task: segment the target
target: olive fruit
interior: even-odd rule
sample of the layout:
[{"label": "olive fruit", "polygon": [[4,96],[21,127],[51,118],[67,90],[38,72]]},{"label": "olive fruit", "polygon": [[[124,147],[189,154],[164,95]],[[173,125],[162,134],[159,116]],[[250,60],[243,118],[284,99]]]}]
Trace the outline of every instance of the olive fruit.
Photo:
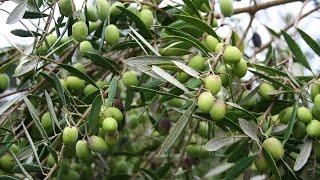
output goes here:
[{"label": "olive fruit", "polygon": [[241,59],[238,63],[234,63],[232,67],[232,70],[233,74],[234,74],[240,78],[244,77],[246,75],[247,71],[247,65],[246,61],[242,58]]},{"label": "olive fruit", "polygon": [[308,124],[312,119],[312,114],[310,110],[308,108],[304,107],[299,107],[297,111],[297,116],[298,120],[306,124]]},{"label": "olive fruit", "polygon": [[43,114],[41,119],[41,123],[44,129],[48,129],[52,127],[52,120],[49,112],[47,112]]},{"label": "olive fruit", "polygon": [[88,142],[85,140],[78,140],[75,147],[76,153],[77,156],[82,159],[86,159],[90,158],[90,154],[91,154],[90,150],[88,146]]},{"label": "olive fruit", "polygon": [[71,144],[75,144],[78,138],[78,129],[75,127],[69,126],[71,127],[65,127],[63,131],[63,137],[62,135],[63,143],[67,145]]},{"label": "olive fruit", "polygon": [[261,47],[261,38],[259,34],[255,32],[252,37],[252,41],[255,47]]},{"label": "olive fruit", "polygon": [[0,92],[3,91],[4,91],[9,88],[10,80],[9,76],[6,74],[2,73],[1,75],[0,73]]},{"label": "olive fruit", "polygon": [[295,138],[297,139],[301,139],[305,137],[306,133],[306,126],[303,122],[297,121],[298,122],[294,122],[296,123],[294,124],[292,133]]},{"label": "olive fruit", "polygon": [[205,40],[205,45],[213,52],[215,52],[216,47],[219,42],[216,38],[210,35],[207,35],[206,39]]},{"label": "olive fruit", "polygon": [[16,154],[20,151],[19,147],[15,144],[13,144],[10,146],[10,150],[15,154]]},{"label": "olive fruit", "polygon": [[75,63],[73,66],[74,68],[84,73],[85,73],[85,66],[81,63]]},{"label": "olive fruit", "polygon": [[165,134],[163,135],[169,134],[169,133],[171,126],[171,122],[168,118],[164,117],[161,117],[158,122],[157,127],[157,129],[160,134]]},{"label": "olive fruit", "polygon": [[272,158],[276,161],[284,157],[284,150],[283,146],[280,141],[276,138],[274,137],[270,137],[272,138],[268,138],[263,141],[263,146],[270,154]]},{"label": "olive fruit", "polygon": [[217,54],[223,49],[224,45],[225,44],[221,42],[217,44],[215,48],[215,51],[213,51]]},{"label": "olive fruit", "polygon": [[205,62],[204,58],[200,56],[195,56],[189,61],[188,66],[189,66],[195,69],[200,71],[203,70],[204,66],[204,62]]},{"label": "olive fruit", "polygon": [[219,121],[223,119],[226,113],[227,109],[227,107],[224,101],[222,100],[216,100],[213,105],[210,111],[210,115],[213,121]]},{"label": "olive fruit", "polygon": [[177,98],[173,98],[168,101],[169,106],[173,107],[180,108],[185,104],[185,101],[182,99]]},{"label": "olive fruit", "polygon": [[320,94],[320,92],[319,81],[317,81],[311,84],[310,92],[312,101],[314,101],[315,97],[319,94]]},{"label": "olive fruit", "polygon": [[201,111],[206,113],[210,112],[210,111],[213,106],[215,97],[214,99],[214,96],[209,92],[203,92],[199,95],[198,100],[198,106]]},{"label": "olive fruit", "polygon": [[316,110],[320,111],[320,94],[319,94],[315,96],[314,101],[314,106]]},{"label": "olive fruit", "polygon": [[147,9],[143,9],[139,14],[140,18],[144,24],[148,27],[152,25],[153,23],[153,17],[154,19],[153,15],[152,11],[151,11]]},{"label": "olive fruit", "polygon": [[259,154],[256,158],[254,162],[254,164],[259,172],[261,173],[266,172],[269,168],[269,166],[263,154]]},{"label": "olive fruit", "polygon": [[139,82],[136,74],[134,71],[128,71],[124,73],[122,77],[122,81],[126,87],[137,86]]},{"label": "olive fruit", "polygon": [[117,7],[119,6],[120,7],[124,7],[123,3],[117,1],[111,5],[110,10],[110,14],[111,16],[115,16],[120,15],[122,11]]},{"label": "olive fruit", "polygon": [[104,21],[108,18],[110,11],[110,5],[107,0],[97,0],[96,3],[96,14],[98,18],[102,21]]},{"label": "olive fruit", "polygon": [[264,82],[260,84],[259,89],[258,91],[262,98],[265,100],[269,101],[273,99],[274,95],[270,94],[268,94],[275,90],[274,86],[271,84]]},{"label": "olive fruit", "polygon": [[80,180],[80,175],[77,171],[70,169],[67,171],[67,173],[62,174],[61,179],[64,180],[71,180],[69,179],[76,180]]},{"label": "olive fruit", "polygon": [[95,135],[88,137],[88,146],[92,151],[97,152],[103,152],[107,150],[108,148],[108,147],[105,141],[101,137],[97,136],[93,136]]},{"label": "olive fruit", "polygon": [[118,127],[118,123],[115,119],[111,117],[107,117],[106,120],[105,118],[102,124],[102,127],[104,131],[104,132],[109,133],[115,133],[113,132],[117,131]]},{"label": "olive fruit", "polygon": [[73,1],[71,0],[59,0],[58,4],[59,4],[60,11],[64,16],[68,17],[72,15],[73,7]]},{"label": "olive fruit", "polygon": [[54,159],[52,155],[53,154],[49,154],[47,157],[47,165],[50,167],[52,167],[56,164]]},{"label": "olive fruit", "polygon": [[105,141],[108,147],[110,146],[111,147],[115,145],[119,142],[120,138],[119,136],[119,132],[116,130],[115,132],[111,133],[106,133],[105,136]]},{"label": "olive fruit", "polygon": [[287,124],[289,122],[293,112],[294,107],[293,109],[293,107],[289,107],[287,108],[280,113],[280,122],[284,124]]},{"label": "olive fruit", "polygon": [[222,13],[225,17],[230,17],[233,13],[233,0],[220,0],[220,9]]},{"label": "olive fruit", "polygon": [[311,111],[314,118],[315,116],[315,119],[320,119],[320,111],[318,110],[313,106],[311,109]]},{"label": "olive fruit", "polygon": [[203,146],[196,144],[190,144],[186,146],[186,154],[191,157],[197,157],[206,158],[210,156],[210,152],[206,150]]},{"label": "olive fruit", "polygon": [[84,53],[91,52],[94,50],[92,44],[88,41],[82,41],[79,46],[79,48],[80,52],[84,54]]},{"label": "olive fruit", "polygon": [[190,75],[184,72],[181,72],[177,74],[177,80],[182,83],[186,83],[190,78]]},{"label": "olive fruit", "polygon": [[6,153],[0,157],[0,168],[6,171],[11,172],[15,165],[15,161],[13,157],[8,153]]},{"label": "olive fruit", "polygon": [[316,138],[316,137],[320,137],[320,122],[317,120],[311,120],[309,124],[307,125],[306,130],[308,136]]},{"label": "olive fruit", "polygon": [[237,63],[241,60],[242,54],[241,52],[237,47],[233,46],[228,46],[225,48],[224,55],[223,53],[224,58],[227,63]]},{"label": "olive fruit", "polygon": [[[246,108],[249,108],[254,106],[255,104],[256,102],[257,104],[257,97],[258,96],[254,95],[250,97],[251,98],[247,100],[242,106]],[[240,99],[242,100],[240,102],[248,96],[250,92],[248,91],[244,91],[241,95]]]},{"label": "olive fruit", "polygon": [[119,40],[120,35],[119,30],[115,25],[111,24],[107,26],[105,30],[105,39],[107,43],[112,45],[116,44]]},{"label": "olive fruit", "polygon": [[221,78],[217,75],[208,75],[204,80],[204,85],[206,89],[210,90],[213,95],[215,95],[220,91],[222,84]]},{"label": "olive fruit", "polygon": [[86,96],[98,90],[99,89],[91,84],[89,84],[84,88],[84,92],[83,92],[85,96]]},{"label": "olive fruit", "polygon": [[232,68],[231,66],[227,64],[228,65],[222,65],[218,67],[217,71],[219,74],[219,76],[222,82],[222,84],[224,87],[228,86],[229,82],[229,76],[231,76]]},{"label": "olive fruit", "polygon": [[[112,119],[113,117],[119,124],[123,119],[123,115],[121,111],[117,108],[113,107],[108,107],[110,108],[106,108],[104,112],[105,114],[110,115],[111,115]],[[106,117],[111,117],[109,116],[108,116]]]},{"label": "olive fruit", "polygon": [[96,22],[98,19],[97,14],[96,16],[96,11],[95,7],[89,6],[87,6],[87,16],[88,20],[92,22]]},{"label": "olive fruit", "polygon": [[199,124],[197,131],[197,132],[200,136],[204,138],[208,138],[209,132],[209,127],[208,123],[204,122],[205,121],[200,121]]},{"label": "olive fruit", "polygon": [[67,86],[68,89],[73,90],[80,90],[84,89],[85,86],[85,82],[81,79],[75,76],[68,76],[66,80]]},{"label": "olive fruit", "polygon": [[88,28],[85,22],[80,21],[75,23],[72,26],[72,34],[75,40],[79,41],[80,42],[84,41],[87,38],[88,34]]}]

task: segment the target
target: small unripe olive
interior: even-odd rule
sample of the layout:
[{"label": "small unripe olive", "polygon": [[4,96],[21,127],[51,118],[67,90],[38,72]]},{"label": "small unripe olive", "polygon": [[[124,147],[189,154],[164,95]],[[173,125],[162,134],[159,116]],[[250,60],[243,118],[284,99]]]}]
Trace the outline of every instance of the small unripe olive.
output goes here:
[{"label": "small unripe olive", "polygon": [[120,160],[116,162],[115,165],[114,170],[116,174],[127,174],[128,168],[129,170],[129,166],[127,162],[128,161],[122,160]]},{"label": "small unripe olive", "polygon": [[306,134],[306,126],[303,122],[297,121],[298,122],[294,122],[296,123],[294,124],[292,133],[295,138],[300,139],[304,138]]},{"label": "small unripe olive", "polygon": [[10,150],[15,154],[16,154],[20,151],[19,147],[15,144],[13,144],[10,146]]},{"label": "small unripe olive", "polygon": [[115,145],[119,142],[120,139],[119,134],[119,133],[116,129],[116,131],[112,133],[106,133],[105,136],[105,141],[108,146],[109,148],[109,146],[111,147]]},{"label": "small unripe olive", "polygon": [[97,17],[102,21],[104,21],[108,18],[110,11],[110,5],[107,0],[97,0],[96,3],[96,9],[97,7],[96,13]]},{"label": "small unripe olive", "polygon": [[214,103],[215,98],[214,97],[210,92],[204,92],[200,94],[198,98],[198,106],[201,111],[206,113],[210,112],[211,109]]},{"label": "small unripe olive", "polygon": [[81,53],[83,53],[92,52],[94,50],[92,44],[88,41],[84,41],[80,43],[79,48]]},{"label": "small unripe olive", "polygon": [[122,80],[124,84],[126,87],[137,86],[139,82],[136,74],[134,71],[128,71],[124,73],[122,77]]},{"label": "small unripe olive", "polygon": [[184,72],[180,72],[179,74],[178,72],[177,79],[178,81],[182,83],[186,83],[190,78],[190,75]]},{"label": "small unripe olive", "polygon": [[[252,97],[245,102],[246,103],[242,105],[244,106],[242,107],[249,108],[253,106],[257,103],[257,99],[256,95],[253,95]],[[240,99],[242,100],[248,96],[250,92],[248,91],[244,91],[241,95]]]},{"label": "small unripe olive", "polygon": [[50,167],[52,167],[56,164],[52,155],[50,153],[47,158],[47,165]]},{"label": "small unripe olive", "polygon": [[241,59],[238,63],[234,63],[232,67],[232,70],[233,74],[234,74],[240,78],[244,77],[246,75],[247,71],[247,65],[246,61],[242,58]]},{"label": "small unripe olive", "polygon": [[84,13],[80,13],[78,17],[77,17],[79,21],[86,22],[86,17]]},{"label": "small unripe olive", "polygon": [[66,80],[62,79],[59,79],[60,82],[62,86],[66,89],[67,89],[67,84]]},{"label": "small unripe olive", "polygon": [[259,154],[256,158],[254,162],[255,165],[257,169],[260,173],[266,172],[269,168],[269,166],[263,154]]},{"label": "small unripe olive", "polygon": [[108,117],[105,119],[104,120],[102,126],[102,127],[104,131],[104,132],[109,133],[115,133],[113,132],[117,131],[118,127],[118,123],[114,118]]},{"label": "small unripe olive", "polygon": [[186,154],[191,157],[200,157],[205,158],[210,156],[210,152],[204,149],[204,147],[200,145],[196,144],[189,144],[188,146],[187,144],[186,150]]},{"label": "small unripe olive", "polygon": [[320,122],[317,120],[311,120],[311,122],[307,125],[306,130],[308,136],[313,137],[315,138],[320,137]]},{"label": "small unripe olive", "polygon": [[272,138],[268,138],[263,141],[263,146],[270,154],[275,161],[276,161],[284,157],[284,150],[283,146],[280,141],[276,138],[274,137],[270,137]]},{"label": "small unripe olive", "polygon": [[107,26],[105,30],[105,39],[107,43],[112,45],[116,44],[119,40],[120,35],[119,30],[115,25],[111,24]]},{"label": "small unripe olive", "polygon": [[137,15],[138,15],[139,12],[136,7],[132,6],[128,6],[127,9],[133,13]]},{"label": "small unripe olive", "polygon": [[223,49],[224,43],[221,42],[217,44],[215,48],[215,51],[213,51],[217,54]]},{"label": "small unripe olive", "polygon": [[104,139],[98,136],[90,136],[88,139],[88,146],[92,151],[97,152],[103,152],[107,150],[108,148],[108,146],[104,140]]},{"label": "small unripe olive", "polygon": [[225,17],[230,17],[233,13],[233,0],[220,0],[220,9],[222,13]]},{"label": "small unripe olive", "polygon": [[151,11],[147,9],[143,9],[140,13],[140,15],[139,13],[140,18],[144,24],[148,27],[152,25],[153,23],[153,19],[154,17],[152,11]]},{"label": "small unripe olive", "polygon": [[[219,74],[219,76],[222,82],[222,85],[225,87],[227,87],[229,83],[229,76],[233,75],[231,74],[232,70],[231,66],[227,64],[228,65],[222,65],[218,67],[217,71]],[[227,70],[228,68],[228,72]]]},{"label": "small unripe olive", "polygon": [[183,99],[175,98],[171,99],[170,99],[168,103],[171,107],[181,108],[184,104],[185,102]]},{"label": "small unripe olive", "polygon": [[258,91],[262,98],[265,100],[269,101],[273,99],[274,95],[270,94],[267,93],[270,93],[275,90],[274,86],[271,84],[264,82],[262,83],[261,83],[259,87],[259,91]]},{"label": "small unripe olive", "polygon": [[116,6],[123,7],[124,7],[123,3],[117,1],[111,5],[110,10],[110,14],[111,16],[115,16],[120,15],[122,11]]},{"label": "small unripe olive", "polygon": [[215,95],[220,91],[222,84],[221,78],[217,75],[209,75],[205,78],[204,83],[204,85],[206,89],[210,90],[213,95]]},{"label": "small unripe olive", "polygon": [[15,165],[15,161],[13,157],[8,153],[4,154],[4,155],[0,157],[0,168],[6,171],[11,172]]},{"label": "small unripe olive", "polygon": [[97,14],[96,16],[96,11],[95,7],[89,6],[87,6],[87,14],[88,20],[92,22],[96,22],[98,19]]},{"label": "small unripe olive", "polygon": [[218,26],[218,22],[216,18],[213,18],[211,25],[213,27],[217,27]]},{"label": "small unripe olive", "polygon": [[48,43],[48,44],[50,47],[57,41],[58,37],[55,35],[51,34],[47,36],[46,39]]},{"label": "small unripe olive", "polygon": [[311,109],[311,111],[314,118],[315,116],[315,119],[320,119],[320,111],[318,110],[313,106]]},{"label": "small unripe olive", "polygon": [[58,4],[59,4],[60,11],[63,15],[67,17],[72,15],[73,7],[73,1],[71,0],[59,0]]},{"label": "small unripe olive", "polygon": [[284,124],[287,124],[290,120],[291,116],[293,112],[293,107],[289,107],[287,108],[281,112],[280,117],[280,122]]},{"label": "small unripe olive", "polygon": [[205,45],[213,52],[215,52],[216,47],[219,42],[216,38],[210,35],[207,35],[206,39],[205,40]]},{"label": "small unripe olive", "polygon": [[62,175],[61,179],[64,180],[72,180],[70,179],[75,180],[80,180],[80,174],[74,170],[68,170],[68,172]]},{"label": "small unripe olive", "polygon": [[224,101],[222,100],[216,100],[213,105],[210,111],[210,115],[213,121],[218,121],[222,120],[225,116],[227,109],[227,107]]},{"label": "small unripe olive", "polygon": [[209,127],[208,123],[204,122],[205,121],[201,121],[200,120],[199,125],[197,132],[200,136],[204,138],[208,138],[209,128]]},{"label": "small unripe olive", "polygon": [[203,70],[204,66],[204,62],[205,62],[204,58],[200,56],[194,56],[190,61],[188,64],[189,66],[195,69],[200,71]]},{"label": "small unripe olive", "polygon": [[49,112],[45,112],[47,113],[44,113],[41,119],[41,123],[44,129],[48,129],[52,127],[52,120]]},{"label": "small unripe olive", "polygon": [[314,104],[315,110],[316,108],[319,112],[320,110],[320,94],[319,94],[315,96],[314,100]]},{"label": "small unripe olive", "polygon": [[85,82],[81,79],[75,76],[68,76],[66,80],[67,85],[68,89],[73,90],[81,90],[85,88]]},{"label": "small unripe olive", "polygon": [[[112,119],[113,117],[119,124],[123,119],[123,115],[121,111],[117,108],[113,107],[108,107],[110,108],[105,109],[104,113],[108,115],[109,114],[111,114]],[[110,117],[111,116],[108,116],[106,117]]]},{"label": "small unripe olive", "polygon": [[313,83],[312,82],[310,92],[312,101],[314,101],[315,97],[319,94],[320,94],[319,81],[317,81]]},{"label": "small unripe olive", "polygon": [[4,74],[0,74],[0,92],[5,90],[9,88],[10,83],[10,79],[8,75],[3,73]]},{"label": "small unripe olive", "polygon": [[237,63],[241,60],[242,54],[241,52],[237,47],[233,46],[228,46],[225,48],[224,55],[223,53],[224,58],[227,63]]},{"label": "small unripe olive", "polygon": [[312,119],[312,114],[310,110],[308,108],[304,107],[299,107],[297,111],[297,116],[298,120],[306,124],[308,124]]},{"label": "small unripe olive", "polygon": [[86,159],[90,158],[90,154],[91,154],[90,150],[88,146],[88,142],[85,140],[78,140],[75,147],[76,153],[77,156],[82,159]]},{"label": "small unripe olive", "polygon": [[85,73],[85,66],[81,63],[75,63],[73,66],[74,68],[84,73]]},{"label": "small unripe olive", "polygon": [[160,134],[164,134],[165,135],[169,133],[171,126],[171,122],[168,118],[164,117],[161,117],[158,122],[157,127],[157,129]]},{"label": "small unripe olive", "polygon": [[84,89],[84,95],[86,96],[98,90],[99,89],[91,84],[88,84]]},{"label": "small unripe olive", "polygon": [[80,21],[75,23],[72,26],[72,34],[75,40],[79,41],[80,42],[84,41],[87,38],[88,34],[88,28],[85,22]]},{"label": "small unripe olive", "polygon": [[78,138],[78,129],[75,127],[69,126],[71,127],[65,127],[63,131],[63,137],[62,135],[63,143],[67,145],[74,144],[75,144]]}]

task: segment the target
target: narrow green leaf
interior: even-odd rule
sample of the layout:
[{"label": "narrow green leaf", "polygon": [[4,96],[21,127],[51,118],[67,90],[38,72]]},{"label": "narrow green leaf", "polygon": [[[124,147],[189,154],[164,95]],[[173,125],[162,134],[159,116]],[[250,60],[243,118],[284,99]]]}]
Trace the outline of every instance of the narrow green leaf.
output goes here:
[{"label": "narrow green leaf", "polygon": [[30,157],[30,155],[31,157],[33,153],[33,149],[31,148],[36,148],[34,149],[38,150],[38,147],[45,144],[45,140],[41,140],[41,141],[36,142],[32,145],[33,146],[29,145],[20,150],[18,154],[17,153],[17,158],[21,161],[26,159]]},{"label": "narrow green leaf", "polygon": [[287,126],[286,130],[282,143],[284,146],[288,140],[289,139],[293,129],[293,127],[296,121],[296,118],[298,106],[299,100],[296,100],[294,106],[293,105],[293,110],[289,121],[288,124],[288,128]]},{"label": "narrow green leaf", "polygon": [[169,82],[182,90],[188,93],[190,93],[189,90],[174,77],[162,69],[156,66],[152,66],[152,71],[154,71],[154,72],[165,80]]},{"label": "narrow green leaf", "polygon": [[125,110],[129,110],[130,107],[132,103],[134,96],[134,91],[135,93],[134,88],[128,88],[127,91],[125,102]]},{"label": "narrow green leaf", "polygon": [[35,109],[31,102],[30,101],[26,96],[24,96],[24,100],[26,104],[32,118],[35,124],[41,135],[46,141],[49,145],[50,143],[50,142],[47,134],[40,121],[38,114]]},{"label": "narrow green leaf", "polygon": [[248,141],[246,137],[245,139],[238,144],[233,150],[228,157],[227,161],[228,163],[235,162],[247,156],[248,152],[249,141]]},{"label": "narrow green leaf", "polygon": [[37,32],[33,31],[29,31],[21,29],[14,29],[16,30],[12,30],[11,33],[16,36],[23,37],[32,37],[41,36],[41,34]]},{"label": "narrow green leaf", "polygon": [[54,109],[52,100],[50,96],[47,92],[48,91],[45,91],[45,95],[48,108],[50,115],[53,120],[52,124],[54,128],[55,127],[54,124],[55,123],[60,130],[62,130],[59,123],[55,113],[55,110]]},{"label": "narrow green leaf", "polygon": [[160,178],[153,172],[147,169],[143,168],[141,168],[142,172],[145,174],[146,178],[153,180],[160,180]]},{"label": "narrow green leaf", "polygon": [[304,66],[311,71],[312,71],[312,70],[305,56],[299,46],[295,41],[295,40],[291,38],[291,36],[284,31],[281,31],[281,32],[285,39],[290,49],[296,60],[302,64]]},{"label": "narrow green leaf", "polygon": [[279,170],[275,162],[269,152],[264,148],[263,149],[264,156],[274,176],[277,180],[281,180],[281,178]]},{"label": "narrow green leaf", "polygon": [[55,152],[55,148],[54,150],[51,146],[46,145],[47,148],[49,152],[52,156],[56,164],[58,164],[58,156],[56,150]]},{"label": "narrow green leaf", "polygon": [[258,125],[256,124],[252,121],[250,121],[250,122],[241,118],[239,118],[239,120],[240,126],[244,133],[252,139],[256,141],[258,143],[260,143],[260,141],[257,135],[258,129]]},{"label": "narrow green leaf", "polygon": [[173,163],[167,163],[167,164],[161,166],[157,169],[153,172],[160,178],[163,178],[173,165]]},{"label": "narrow green leaf", "polygon": [[19,180],[19,179],[12,176],[6,175],[1,175],[0,178],[0,180]]},{"label": "narrow green leaf", "polygon": [[93,52],[87,52],[86,55],[93,63],[99,67],[100,67],[110,70],[114,73],[117,73],[116,69],[119,67],[119,63],[118,65],[117,63],[98,54]]},{"label": "narrow green leaf", "polygon": [[206,149],[208,151],[216,151],[225,146],[229,143],[232,138],[233,137],[216,137],[212,139],[211,139],[204,145],[204,149]]},{"label": "narrow green leaf", "polygon": [[194,13],[196,14],[198,18],[201,18],[201,16],[194,3],[190,0],[183,0],[183,1],[188,8]]},{"label": "narrow green leaf", "polygon": [[183,62],[181,58],[176,57],[172,57],[154,56],[136,56],[138,57],[133,57],[126,60],[125,61],[126,64],[130,66],[135,67],[138,65],[143,65],[150,66],[154,65],[169,64],[173,64],[172,61],[173,60],[180,62]]},{"label": "narrow green leaf", "polygon": [[65,64],[59,64],[59,66],[60,66],[72,74],[73,74],[83,80],[84,80],[89,83],[98,88],[98,87],[95,83],[88,75],[73,67],[69,65]]},{"label": "narrow green leaf", "polygon": [[302,30],[298,28],[299,29],[297,29],[301,36],[304,40],[315,53],[319,56],[320,56],[320,47],[318,43],[310,36]]},{"label": "narrow green leaf", "polygon": [[129,41],[121,42],[113,46],[112,46],[111,50],[122,50],[130,48],[139,47],[139,45],[136,41],[132,40],[134,41]]},{"label": "narrow green leaf", "polygon": [[59,96],[59,97],[63,103],[65,105],[66,105],[66,101],[64,91],[63,85],[62,87],[60,80],[56,74],[54,73],[53,73],[50,75],[53,81],[55,86],[54,86]]},{"label": "narrow green leaf", "polygon": [[112,104],[116,96],[117,84],[117,77],[114,76],[111,81],[110,84],[108,91],[108,95],[107,104],[108,107],[112,106]]},{"label": "narrow green leaf", "polygon": [[26,11],[23,16],[23,19],[36,19],[45,17],[49,16],[46,14],[33,11]]},{"label": "narrow green leaf", "polygon": [[255,120],[256,120],[256,117],[253,115],[255,114],[253,114],[247,110],[238,105],[238,104],[230,102],[225,102],[226,104],[240,110],[244,112],[250,116]]},{"label": "narrow green leaf", "polygon": [[174,144],[181,134],[185,128],[191,118],[191,116],[194,110],[195,106],[195,101],[184,113],[180,118],[176,124],[174,126],[170,133],[165,140],[162,145],[160,150],[159,151],[158,155],[162,155],[164,153]]},{"label": "narrow green leaf", "polygon": [[200,79],[200,73],[199,73],[195,70],[189,66],[183,63],[176,61],[172,61],[175,65],[186,73],[198,79]]},{"label": "narrow green leaf", "polygon": [[[22,168],[20,167],[24,168],[26,172],[41,172],[41,169],[38,165],[32,164],[21,164],[21,167],[19,166],[16,166],[13,170],[14,173],[20,173],[24,170],[20,169]],[[42,168],[45,172],[49,172],[50,170],[50,168],[44,167],[42,167]]]},{"label": "narrow green leaf", "polygon": [[20,94],[22,95],[19,95],[16,97],[10,100],[4,104],[0,107],[0,113],[1,115],[6,111],[14,104],[20,100],[24,97],[24,94]]},{"label": "narrow green leaf", "polygon": [[93,100],[92,104],[91,109],[88,120],[88,124],[89,132],[91,132],[97,123],[100,113],[102,104],[102,99],[101,95],[99,95]]},{"label": "narrow green leaf", "polygon": [[138,28],[143,36],[148,39],[152,39],[152,34],[150,30],[149,29],[138,16],[129,10],[125,8],[121,7],[118,7],[126,16],[136,23],[137,28]]},{"label": "narrow green leaf", "polygon": [[136,31],[130,26],[129,27],[131,30],[139,40],[151,50],[155,55],[160,56],[161,56],[158,51],[155,50],[150,43],[146,40]]},{"label": "narrow green leaf", "polygon": [[32,180],[34,179],[32,177],[29,173],[27,173],[31,171],[28,171],[28,172],[26,170],[17,158],[15,154],[13,153],[11,153],[11,154],[16,162],[17,164],[12,171],[15,172],[16,172],[18,168],[20,170],[17,172],[22,173],[29,179]]},{"label": "narrow green leaf", "polygon": [[227,173],[225,177],[226,180],[230,180],[234,179],[244,172],[253,162],[256,158],[255,154],[254,156],[251,156],[243,159],[235,164],[236,165],[232,167]]},{"label": "narrow green leaf", "polygon": [[[157,94],[164,95],[167,97],[168,97],[168,99],[174,98],[178,98],[185,99],[181,97],[174,94],[168,93],[170,92],[166,93],[168,92],[163,92],[148,88],[136,86],[133,87],[138,90],[140,92],[153,92]],[[161,100],[160,101],[160,102],[164,102],[164,99],[163,99]],[[183,91],[182,92],[183,94]]]},{"label": "narrow green leaf", "polygon": [[1,146],[0,151],[0,157],[1,157],[6,153],[8,153],[6,152],[10,149],[11,145],[15,142],[14,141],[13,139],[12,142],[7,143],[5,146]]},{"label": "narrow green leaf", "polygon": [[294,171],[299,171],[307,162],[311,153],[312,147],[312,139],[308,138],[306,140],[301,147],[301,149],[299,154],[296,159],[294,166]]},{"label": "narrow green leaf", "polygon": [[197,18],[190,16],[189,16],[178,14],[173,15],[176,16],[180,19],[195,26],[196,27],[206,32],[210,35],[211,35],[217,39],[220,40],[219,36],[216,33],[208,24]]},{"label": "narrow green leaf", "polygon": [[25,0],[23,1],[15,7],[8,17],[6,21],[6,24],[13,24],[17,22],[22,19],[23,16],[27,8],[27,4],[28,2],[29,1]]}]

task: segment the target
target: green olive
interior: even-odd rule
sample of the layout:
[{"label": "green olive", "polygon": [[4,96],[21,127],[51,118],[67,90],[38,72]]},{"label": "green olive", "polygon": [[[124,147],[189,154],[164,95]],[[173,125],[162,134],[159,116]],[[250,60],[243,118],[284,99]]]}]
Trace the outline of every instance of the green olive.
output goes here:
[{"label": "green olive", "polygon": [[119,30],[115,25],[111,24],[107,26],[105,30],[105,39],[108,44],[112,45],[116,44],[119,40],[120,35]]},{"label": "green olive", "polygon": [[75,76],[68,76],[66,80],[67,85],[68,89],[77,91],[80,90],[84,89],[85,87],[85,82],[81,79]]},{"label": "green olive", "polygon": [[148,27],[150,27],[153,23],[154,16],[153,15],[152,11],[151,11],[147,9],[143,9],[139,14],[139,16],[143,23]]},{"label": "green olive", "polygon": [[316,138],[320,137],[320,122],[317,120],[311,120],[310,124],[309,122],[306,128],[307,135],[311,137]]},{"label": "green olive", "polygon": [[206,39],[205,40],[205,45],[213,52],[215,52],[216,47],[218,44],[219,43],[218,39],[217,39],[214,37],[210,35],[207,35]]},{"label": "green olive", "polygon": [[111,117],[106,117],[108,118],[104,119],[102,126],[102,127],[104,131],[104,132],[109,133],[113,133],[118,130],[118,123],[115,119]]},{"label": "green olive", "polygon": [[240,59],[241,61],[242,54],[241,52],[237,47],[233,46],[227,46],[225,49],[223,56],[226,62],[229,63],[239,63]]},{"label": "green olive", "polygon": [[220,90],[222,86],[222,82],[220,76],[216,75],[208,75],[204,80],[204,85],[206,89],[210,90],[213,95],[216,95]]},{"label": "green olive", "polygon": [[72,26],[72,34],[75,40],[79,41],[80,42],[84,41],[87,38],[88,34],[88,28],[85,22],[80,21],[75,23]]},{"label": "green olive", "polygon": [[63,143],[67,145],[74,144],[75,144],[78,138],[78,129],[75,127],[69,126],[71,127],[65,127],[63,131],[63,137],[62,135]]},{"label": "green olive", "polygon": [[88,146],[92,151],[97,152],[103,152],[107,150],[108,149],[108,145],[106,143],[101,137],[97,136],[93,136],[95,135],[88,137]]},{"label": "green olive", "polygon": [[210,112],[210,111],[213,106],[215,98],[214,97],[210,92],[204,92],[200,94],[198,98],[198,106],[201,111],[206,113]]},{"label": "green olive", "polygon": [[79,46],[80,52],[83,53],[92,52],[94,50],[92,44],[91,45],[90,41],[82,41]]},{"label": "green olive", "polygon": [[58,4],[59,4],[60,11],[64,16],[68,17],[72,15],[73,11],[73,1],[71,0],[59,0]]},{"label": "green olive", "polygon": [[81,63],[75,63],[73,66],[74,68],[84,73],[85,73],[86,69],[85,71],[85,66]]},{"label": "green olive", "polygon": [[122,77],[122,81],[125,86],[128,87],[137,86],[139,83],[136,73],[133,71],[128,71],[124,73]]},{"label": "green olive", "polygon": [[274,95],[270,94],[268,94],[275,90],[274,86],[271,84],[264,82],[262,83],[261,83],[259,87],[259,91],[258,91],[262,98],[265,100],[269,101],[273,99],[274,97]]},{"label": "green olive", "polygon": [[47,113],[44,113],[41,119],[41,123],[44,129],[48,129],[52,127],[52,121],[51,116],[49,112],[45,112]]},{"label": "green olive", "polygon": [[3,73],[1,74],[0,75],[0,92],[3,91],[7,90],[9,87],[10,83],[10,79],[8,75]]},{"label": "green olive", "polygon": [[244,77],[246,75],[247,71],[247,65],[246,61],[242,58],[241,59],[238,63],[233,64],[232,69],[233,74],[234,74],[240,78]]},{"label": "green olive", "polygon": [[218,121],[222,120],[225,116],[227,109],[227,107],[224,101],[222,100],[216,100],[213,105],[210,111],[210,115],[213,121]]},{"label": "green olive", "polygon": [[97,7],[96,13],[97,17],[102,21],[104,21],[108,18],[110,11],[110,5],[107,0],[97,0],[96,3],[96,9]]},{"label": "green olive", "polygon": [[263,141],[263,146],[270,154],[275,161],[276,161],[283,158],[284,156],[284,150],[283,146],[280,141],[276,138],[274,137],[270,137],[272,138],[268,138]]},{"label": "green olive", "polygon": [[233,13],[233,0],[220,0],[220,9],[222,13],[225,17],[230,17]]},{"label": "green olive", "polygon": [[188,66],[192,67],[193,68],[200,71],[203,70],[204,66],[204,62],[205,62],[204,58],[200,56],[194,56],[190,61],[188,64]]},{"label": "green olive", "polygon": [[297,116],[298,120],[306,124],[308,124],[312,119],[312,114],[310,110],[308,108],[304,107],[299,107],[297,111]]},{"label": "green olive", "polygon": [[123,12],[117,7],[119,6],[120,7],[124,7],[123,3],[117,1],[111,5],[110,10],[110,15],[113,16],[117,16],[121,14]]}]

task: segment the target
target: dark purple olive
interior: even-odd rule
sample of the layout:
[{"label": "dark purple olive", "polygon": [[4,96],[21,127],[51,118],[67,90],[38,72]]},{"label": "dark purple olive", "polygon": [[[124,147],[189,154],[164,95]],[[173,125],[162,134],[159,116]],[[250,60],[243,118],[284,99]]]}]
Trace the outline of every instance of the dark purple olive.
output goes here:
[{"label": "dark purple olive", "polygon": [[118,97],[114,100],[113,105],[113,106],[117,108],[123,113],[124,112],[124,108],[121,97]]},{"label": "dark purple olive", "polygon": [[261,38],[259,34],[258,33],[254,33],[252,37],[252,41],[255,47],[261,47]]},{"label": "dark purple olive", "polygon": [[161,117],[159,120],[158,124],[157,129],[160,134],[168,134],[170,130],[171,126],[171,122],[168,118],[164,117]]}]

